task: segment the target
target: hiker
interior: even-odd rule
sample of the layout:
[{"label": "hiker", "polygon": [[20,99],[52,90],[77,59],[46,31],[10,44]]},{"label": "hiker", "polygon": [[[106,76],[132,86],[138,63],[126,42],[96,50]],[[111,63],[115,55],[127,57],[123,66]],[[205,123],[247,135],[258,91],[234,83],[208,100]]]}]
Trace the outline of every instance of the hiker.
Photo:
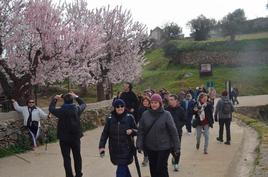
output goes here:
[{"label": "hiker", "polygon": [[138,129],[137,146],[139,152],[144,151],[148,152],[150,171],[151,177],[169,177],[167,162],[171,151],[179,155],[180,149],[180,142],[178,136],[178,132],[176,128],[175,124],[170,112],[163,110],[163,102],[161,97],[158,93],[151,96],[151,109],[144,112],[140,121]]},{"label": "hiker", "polygon": [[232,113],[234,112],[234,108],[231,102],[228,97],[228,92],[223,90],[221,99],[219,100],[216,106],[215,115],[215,120],[216,122],[219,121],[219,137],[217,137],[217,141],[222,142],[223,142],[223,137],[224,125],[226,129],[226,140],[225,144],[228,145],[232,144],[231,143],[231,136],[230,127],[232,119]]},{"label": "hiker", "polygon": [[138,108],[139,106],[139,102],[137,97],[135,93],[132,91],[133,87],[131,83],[127,82],[125,84],[124,82],[123,88],[124,86],[124,91],[121,93],[120,98],[121,99],[125,102],[125,107],[128,112],[132,114],[135,118],[136,120]]},{"label": "hiker", "polygon": [[[178,132],[180,143],[181,145],[181,140],[183,132],[182,128],[186,123],[186,117],[185,110],[180,106],[179,102],[179,98],[175,95],[170,95],[169,98],[169,106],[165,109],[170,112],[174,121]],[[178,153],[171,152],[173,156],[172,163],[174,167],[174,171],[178,171],[179,170],[179,166],[180,156],[181,155],[180,152]]]},{"label": "hiker", "polygon": [[213,128],[213,122],[214,124],[213,115],[213,109],[212,105],[208,102],[207,101],[208,98],[206,93],[200,93],[198,100],[194,107],[193,112],[194,116],[193,120],[195,123],[193,124],[196,124],[196,138],[197,142],[196,145],[196,149],[199,150],[200,146],[200,144],[201,134],[204,133],[205,142],[204,147],[204,154],[208,154],[209,135],[209,128]]},{"label": "hiker", "polygon": [[[70,151],[71,149],[73,155],[76,177],[82,177],[82,168],[81,147],[81,143],[80,139],[83,135],[80,122],[80,117],[82,113],[86,109],[86,105],[82,99],[74,93],[70,91],[70,93],[64,95],[64,96],[60,95],[56,95],[52,100],[49,106],[49,110],[52,114],[58,118],[57,133],[57,137],[59,140],[60,147],[64,162],[64,166],[66,175],[66,177],[74,177],[72,170],[71,164]],[[57,105],[58,100],[62,99],[63,97],[64,103],[60,108],[56,108],[56,103]],[[79,105],[73,104],[75,99]]]},{"label": "hiker", "polygon": [[40,120],[43,119],[50,118],[50,114],[46,114],[43,110],[36,106],[35,103],[34,99],[30,98],[26,101],[26,105],[28,106],[19,106],[19,105],[14,99],[10,100],[13,102],[14,109],[18,112],[22,114],[23,118],[24,119],[23,124],[28,130],[30,134],[32,141],[33,147],[33,151],[37,146],[37,140],[40,134],[40,130],[41,126]]},{"label": "hiker", "polygon": [[211,88],[208,89],[209,91],[208,95],[209,94],[208,98],[209,96],[209,101],[212,105],[213,107],[214,105],[214,100],[215,100],[217,95],[216,90],[216,89],[211,87]]},{"label": "hiker", "polygon": [[[150,98],[147,96],[143,96],[142,100],[142,104],[139,109],[138,112],[138,121],[141,119],[142,115],[146,110],[150,109]],[[147,166],[147,165],[149,161],[148,160],[148,155],[145,150],[144,154],[144,158],[142,164],[144,167]]]},{"label": "hiker", "polygon": [[99,145],[99,152],[102,157],[105,152],[105,146],[108,139],[109,139],[109,150],[111,162],[115,165],[117,165],[116,177],[131,177],[131,175],[128,167],[133,161],[133,148],[129,148],[134,146],[133,137],[135,135],[137,130],[135,120],[132,114],[129,114],[126,109],[126,104],[122,99],[118,99],[113,102],[114,111],[111,112],[110,116],[106,119],[106,123],[103,130],[100,140]]},{"label": "hiker", "polygon": [[192,99],[192,96],[189,92],[186,96],[186,99],[182,102],[182,106],[184,109],[186,113],[186,127],[188,135],[191,135],[192,129],[192,125],[191,125],[193,114],[193,110],[195,103],[194,99]]},{"label": "hiker", "polygon": [[231,91],[231,98],[233,105],[238,104],[239,104],[239,102],[237,98],[239,94],[239,92],[237,88],[232,88]]}]

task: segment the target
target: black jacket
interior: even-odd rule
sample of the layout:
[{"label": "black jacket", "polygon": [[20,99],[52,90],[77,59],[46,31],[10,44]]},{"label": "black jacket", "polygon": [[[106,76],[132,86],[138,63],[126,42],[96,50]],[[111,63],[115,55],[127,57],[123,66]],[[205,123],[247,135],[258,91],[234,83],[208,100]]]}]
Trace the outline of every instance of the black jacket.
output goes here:
[{"label": "black jacket", "polygon": [[79,139],[83,136],[80,121],[80,116],[85,109],[86,108],[86,104],[80,98],[76,98],[77,102],[78,102],[79,106],[78,106],[74,104],[66,104],[62,105],[62,107],[57,109],[56,106],[57,101],[56,99],[52,99],[52,100],[49,107],[49,112],[56,116],[58,118],[59,118],[57,126],[57,137],[62,141],[73,141],[77,139]]},{"label": "black jacket", "polygon": [[[100,140],[99,144],[99,148],[105,148],[106,143],[108,138],[109,140],[109,150],[111,161],[114,165],[128,165],[132,163],[133,161],[133,145],[134,145],[132,136],[133,137],[136,133],[137,129],[135,121],[133,116],[132,115],[127,113],[128,112],[123,113],[123,115],[119,116],[113,111],[110,116],[106,119],[106,123],[103,130]],[[126,131],[129,129],[133,129],[133,134],[131,135],[127,135]]]},{"label": "black jacket", "polygon": [[138,110],[137,116],[136,119],[137,124],[139,122],[141,118],[143,113],[150,108],[145,107],[142,105],[141,105]]},{"label": "black jacket", "polygon": [[[208,101],[207,105],[204,110],[205,114],[205,115],[208,119],[208,123],[211,128],[213,128],[214,121],[213,116],[213,108],[212,103],[211,105]],[[197,116],[196,117],[197,123],[197,125],[202,125],[199,115],[198,111],[193,111],[193,115]],[[194,107],[198,107],[198,102],[196,102]]]},{"label": "black jacket", "polygon": [[180,106],[173,108],[169,106],[169,107],[166,108],[166,110],[170,112],[174,121],[179,134],[180,135],[182,135],[182,129],[183,127],[186,123],[186,117],[185,110],[181,107]]},{"label": "black jacket", "polygon": [[138,105],[139,107],[139,102],[136,95],[133,91],[128,91],[130,92],[123,92],[120,97],[126,104],[126,108],[129,110],[133,108],[137,113]]}]

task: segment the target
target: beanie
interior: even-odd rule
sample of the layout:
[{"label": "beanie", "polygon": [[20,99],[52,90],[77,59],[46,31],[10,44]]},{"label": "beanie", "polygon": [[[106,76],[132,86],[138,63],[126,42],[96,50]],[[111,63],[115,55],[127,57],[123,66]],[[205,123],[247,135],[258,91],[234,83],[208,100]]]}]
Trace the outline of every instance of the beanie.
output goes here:
[{"label": "beanie", "polygon": [[121,99],[116,99],[113,103],[113,107],[116,107],[120,105],[125,107],[125,102]]},{"label": "beanie", "polygon": [[151,101],[155,101],[160,103],[161,105],[163,101],[161,96],[158,94],[153,94],[151,97]]}]

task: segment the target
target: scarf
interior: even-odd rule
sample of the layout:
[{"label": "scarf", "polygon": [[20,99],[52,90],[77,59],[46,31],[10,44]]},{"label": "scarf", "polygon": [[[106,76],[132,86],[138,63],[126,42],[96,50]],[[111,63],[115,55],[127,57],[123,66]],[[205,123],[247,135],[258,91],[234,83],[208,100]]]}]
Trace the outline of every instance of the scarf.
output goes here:
[{"label": "scarf", "polygon": [[205,109],[207,105],[207,103],[203,104],[202,105],[199,101],[198,103],[198,107],[201,107],[199,116],[201,121],[204,121],[205,119]]},{"label": "scarf", "polygon": [[27,127],[31,127],[32,121],[32,113],[34,109],[37,109],[36,106],[32,106],[34,107],[28,107],[29,115],[27,122]]}]

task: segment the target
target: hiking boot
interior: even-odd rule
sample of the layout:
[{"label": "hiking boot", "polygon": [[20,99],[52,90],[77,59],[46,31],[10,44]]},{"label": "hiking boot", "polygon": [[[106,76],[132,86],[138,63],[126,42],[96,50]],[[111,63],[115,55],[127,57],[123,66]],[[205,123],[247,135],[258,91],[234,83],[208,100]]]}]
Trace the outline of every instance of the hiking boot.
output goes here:
[{"label": "hiking boot", "polygon": [[177,172],[179,171],[179,167],[178,164],[174,164],[174,171]]},{"label": "hiking boot", "polygon": [[207,155],[208,154],[207,150],[204,150],[204,154]]},{"label": "hiking boot", "polygon": [[216,138],[217,140],[218,141],[222,143],[224,141],[218,137]]},{"label": "hiking boot", "polygon": [[231,145],[230,141],[228,141],[223,144],[227,145]]},{"label": "hiking boot", "polygon": [[173,165],[177,164],[175,162],[175,158],[173,156],[171,160],[172,165]]},{"label": "hiking boot", "polygon": [[146,167],[148,163],[148,157],[145,156],[143,161],[142,164],[143,167]]},{"label": "hiking boot", "polygon": [[196,149],[199,150],[200,146],[201,145],[197,143],[196,145]]}]

